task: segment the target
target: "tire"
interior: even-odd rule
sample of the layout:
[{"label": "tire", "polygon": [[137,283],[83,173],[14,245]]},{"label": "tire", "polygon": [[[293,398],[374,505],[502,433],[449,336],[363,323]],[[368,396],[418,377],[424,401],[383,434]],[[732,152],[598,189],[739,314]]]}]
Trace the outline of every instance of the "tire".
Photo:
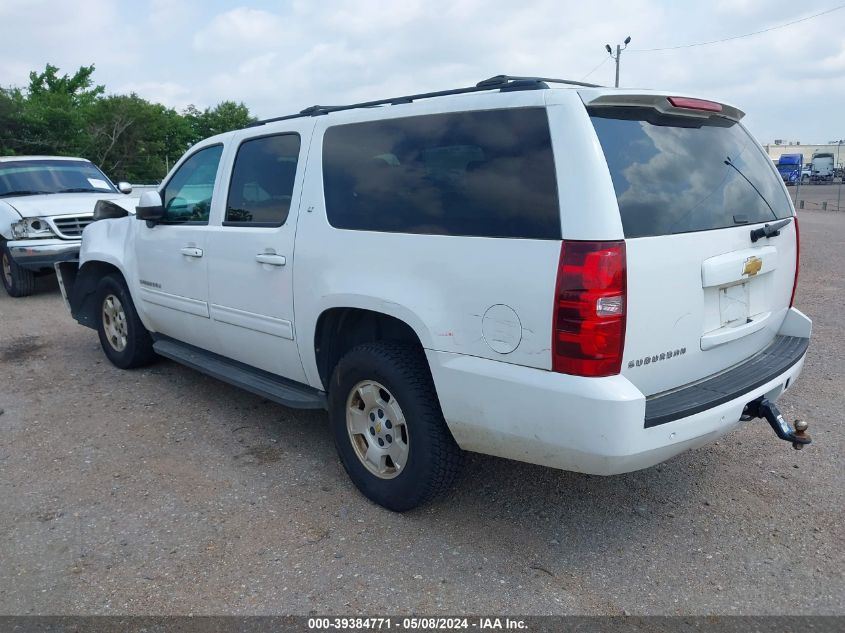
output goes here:
[{"label": "tire", "polygon": [[107,275],[100,280],[96,292],[97,329],[101,345],[105,354],[114,365],[122,369],[137,368],[151,363],[157,358],[152,346],[154,342],[138,316],[129,292],[122,278],[116,275]]},{"label": "tire", "polygon": [[329,414],[337,450],[344,467],[357,488],[372,501],[392,511],[405,512],[448,490],[458,476],[463,460],[463,454],[447,428],[424,354],[419,348],[405,343],[386,341],[358,346],[344,356],[334,370],[329,391]]},{"label": "tire", "polygon": [[0,273],[4,288],[9,296],[14,297],[22,297],[31,295],[34,291],[35,287],[35,272],[22,267],[13,259],[5,241],[0,242]]},{"label": "tire", "polygon": [[803,176],[801,179],[801,184],[805,185],[809,183],[810,181],[810,177],[808,176]]}]

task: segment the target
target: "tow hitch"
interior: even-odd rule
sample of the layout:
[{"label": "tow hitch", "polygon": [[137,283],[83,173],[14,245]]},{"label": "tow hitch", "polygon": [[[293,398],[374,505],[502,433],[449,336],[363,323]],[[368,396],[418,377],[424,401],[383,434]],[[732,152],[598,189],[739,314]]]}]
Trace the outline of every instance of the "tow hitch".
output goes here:
[{"label": "tow hitch", "polygon": [[743,419],[765,418],[769,423],[779,438],[785,441],[791,442],[794,449],[801,450],[805,444],[811,444],[811,437],[806,433],[808,422],[801,420],[796,420],[793,428],[783,417],[776,404],[764,397],[747,404],[743,413]]}]

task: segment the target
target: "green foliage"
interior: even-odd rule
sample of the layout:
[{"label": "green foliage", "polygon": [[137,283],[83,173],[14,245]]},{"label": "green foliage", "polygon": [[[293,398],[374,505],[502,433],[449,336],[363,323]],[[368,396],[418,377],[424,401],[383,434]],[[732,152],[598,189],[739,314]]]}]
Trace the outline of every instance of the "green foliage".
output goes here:
[{"label": "green foliage", "polygon": [[198,138],[205,138],[228,131],[243,128],[253,121],[248,109],[243,103],[236,103],[232,101],[225,101],[212,108],[208,108],[201,112],[192,105],[188,107],[184,113],[191,127],[192,133]]},{"label": "green foliage", "polygon": [[160,104],[149,102],[137,95],[105,95],[105,86],[93,84],[94,65],[80,67],[73,75],[59,75],[59,69],[49,63],[42,72],[31,72],[29,86],[23,89],[16,87],[0,88],[0,155],[19,155],[30,154],[82,156],[94,162],[115,181],[122,180],[139,183],[160,182],[168,169],[191,145],[208,136],[244,127],[254,120],[245,104],[227,101],[201,111],[191,105],[181,113]]}]

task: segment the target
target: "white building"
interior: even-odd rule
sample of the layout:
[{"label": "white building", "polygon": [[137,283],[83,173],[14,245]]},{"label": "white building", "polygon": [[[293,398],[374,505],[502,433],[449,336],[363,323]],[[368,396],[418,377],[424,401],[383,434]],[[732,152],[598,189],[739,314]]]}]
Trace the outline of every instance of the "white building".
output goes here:
[{"label": "white building", "polygon": [[777,141],[762,145],[770,157],[776,161],[782,154],[803,154],[805,163],[809,163],[815,153],[830,153],[834,155],[835,164],[840,167],[845,160],[845,143],[821,144],[802,144],[798,142]]}]

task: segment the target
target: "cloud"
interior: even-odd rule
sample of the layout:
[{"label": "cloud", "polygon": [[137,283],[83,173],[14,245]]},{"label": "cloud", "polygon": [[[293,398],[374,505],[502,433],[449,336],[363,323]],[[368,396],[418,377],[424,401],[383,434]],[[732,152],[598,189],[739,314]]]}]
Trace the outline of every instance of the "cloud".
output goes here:
[{"label": "cloud", "polygon": [[209,24],[195,34],[193,38],[194,49],[201,52],[210,51],[230,51],[272,48],[285,35],[281,19],[275,14],[263,10],[240,7],[215,16]]},{"label": "cloud", "polygon": [[[106,84],[109,92],[130,87],[145,97],[173,105],[189,102],[205,108],[228,98],[245,102],[257,116],[271,116],[299,110],[315,103],[342,103],[468,85],[497,73],[530,74],[581,79],[608,57],[603,45],[614,45],[629,35],[634,39],[620,62],[622,86],[668,89],[730,101],[748,113],[747,124],[762,140],[785,137],[826,140],[838,136],[835,104],[845,99],[845,41],[841,26],[845,10],[768,33],[716,45],[657,52],[636,51],[723,38],[775,26],[813,13],[786,0],[744,0],[716,3],[672,3],[661,0],[605,0],[588,4],[571,0],[533,0],[516,4],[505,0],[338,0],[277,2],[273,0],[252,0],[234,8],[200,0],[150,0],[134,3],[117,0],[77,0],[71,4],[41,0],[0,0],[0,27],[3,31],[4,55],[0,65],[0,83],[25,83],[28,71],[52,62],[68,73],[81,64],[97,63],[96,82]],[[615,65],[608,60],[587,80],[612,85]]]},{"label": "cloud", "polygon": [[113,90],[108,91],[117,94],[127,94],[134,93],[142,96],[146,99],[178,110],[182,110],[192,103],[192,91],[185,86],[172,82],[141,81],[143,82],[130,82],[119,85]]}]

